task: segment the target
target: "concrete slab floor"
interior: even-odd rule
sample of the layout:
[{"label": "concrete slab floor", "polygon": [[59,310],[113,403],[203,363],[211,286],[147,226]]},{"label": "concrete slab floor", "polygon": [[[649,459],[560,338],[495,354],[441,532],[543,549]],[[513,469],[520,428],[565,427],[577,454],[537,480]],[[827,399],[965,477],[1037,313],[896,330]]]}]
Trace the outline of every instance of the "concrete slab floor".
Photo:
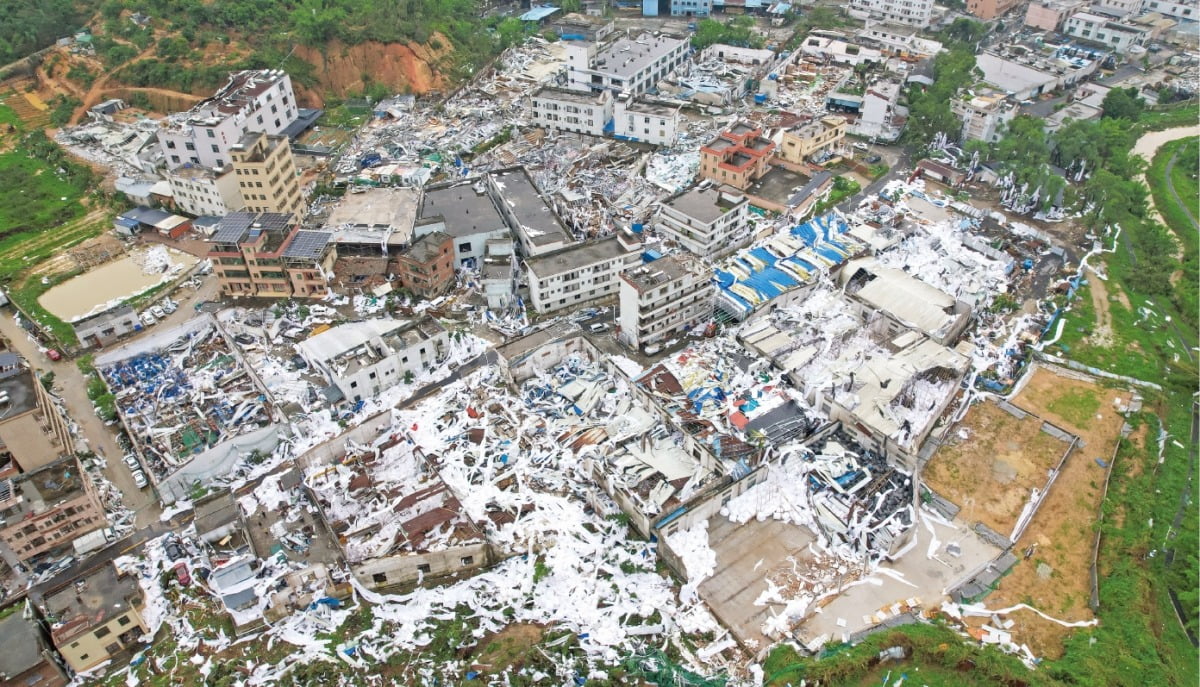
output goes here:
[{"label": "concrete slab floor", "polygon": [[[268,558],[278,545],[288,560],[308,564],[322,562],[334,567],[341,556],[336,544],[317,515],[308,510],[309,498],[299,490],[293,490],[294,498],[291,504],[285,505],[278,511],[265,511],[260,509],[254,514],[246,518],[246,528],[252,541],[252,546],[260,558]],[[275,525],[280,520],[288,533],[309,541],[309,548],[305,551],[295,551],[283,545],[281,539],[271,532]]]},{"label": "concrete slab floor", "polygon": [[716,555],[716,573],[700,585],[699,593],[719,620],[743,643],[765,647],[772,642],[761,633],[762,622],[769,616],[770,606],[755,606],[755,601],[767,587],[765,579],[768,572],[785,563],[788,556],[808,547],[816,538],[808,529],[776,520],[754,521],[739,525],[718,514],[709,520],[709,545]]},{"label": "concrete slab floor", "polygon": [[787,200],[809,181],[808,177],[781,167],[773,167],[764,176],[749,187],[747,191],[756,196],[782,204],[786,204]]},{"label": "concrete slab floor", "polygon": [[[884,610],[891,616],[891,606],[915,598],[923,608],[935,608],[948,598],[946,592],[967,578],[1001,553],[1001,549],[982,541],[962,519],[956,519],[950,527],[923,517],[913,532],[917,543],[899,560],[881,567],[893,569],[902,579],[880,572],[848,589],[804,622],[796,631],[797,636],[806,646],[823,637],[835,642],[877,624],[885,618],[879,611]],[[952,543],[961,547],[961,556],[947,554],[946,547]],[[929,552],[935,535],[937,540],[935,551]]]}]

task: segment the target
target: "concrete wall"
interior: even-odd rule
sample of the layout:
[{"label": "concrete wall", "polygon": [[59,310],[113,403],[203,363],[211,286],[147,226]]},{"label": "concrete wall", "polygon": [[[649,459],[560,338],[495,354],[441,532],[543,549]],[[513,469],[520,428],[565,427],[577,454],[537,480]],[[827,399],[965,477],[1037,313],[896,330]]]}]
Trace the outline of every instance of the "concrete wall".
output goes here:
[{"label": "concrete wall", "polygon": [[509,362],[509,369],[513,382],[518,385],[539,373],[559,365],[568,356],[574,354],[583,354],[594,360],[598,359],[596,350],[581,333],[565,339],[555,340],[515,358]]},{"label": "concrete wall", "polygon": [[392,414],[390,410],[368,418],[353,428],[307,451],[295,460],[298,467],[303,471],[316,467],[329,465],[346,453],[346,442],[351,441],[361,444],[366,444],[372,441],[392,424]]},{"label": "concrete wall", "polygon": [[484,541],[433,552],[423,552],[373,559],[351,565],[351,569],[357,580],[366,587],[376,591],[387,592],[404,588],[420,581],[476,571],[496,561],[490,546]]}]

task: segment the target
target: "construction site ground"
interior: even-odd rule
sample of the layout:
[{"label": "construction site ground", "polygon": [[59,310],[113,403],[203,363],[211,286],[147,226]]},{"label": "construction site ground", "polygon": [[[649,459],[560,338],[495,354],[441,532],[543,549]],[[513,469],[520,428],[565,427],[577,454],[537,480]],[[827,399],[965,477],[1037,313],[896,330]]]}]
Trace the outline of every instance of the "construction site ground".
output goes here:
[{"label": "construction site ground", "polygon": [[1050,469],[1057,464],[1067,447],[1065,442],[1042,431],[1042,421],[1032,415],[1020,420],[990,400],[972,406],[963,421],[950,432],[947,442],[939,448],[923,472],[923,481],[935,492],[961,507],[960,517],[970,523],[981,522],[1005,537],[1011,533],[1032,490],[1045,484]]},{"label": "construction site ground", "polygon": [[[1067,461],[1058,479],[1014,548],[1019,562],[984,601],[989,608],[1003,608],[1024,602],[1066,622],[1088,621],[1095,617],[1090,608],[1090,568],[1093,558],[1096,520],[1108,471],[1102,464],[1109,465],[1126,420],[1117,409],[1130,403],[1130,392],[1100,386],[1073,375],[1067,375],[1039,366],[1014,401],[1017,405],[1080,437],[1080,446]],[[1053,659],[1062,656],[1064,639],[1074,630],[1025,611],[1012,615],[1014,641],[1027,644],[1036,655]]]}]

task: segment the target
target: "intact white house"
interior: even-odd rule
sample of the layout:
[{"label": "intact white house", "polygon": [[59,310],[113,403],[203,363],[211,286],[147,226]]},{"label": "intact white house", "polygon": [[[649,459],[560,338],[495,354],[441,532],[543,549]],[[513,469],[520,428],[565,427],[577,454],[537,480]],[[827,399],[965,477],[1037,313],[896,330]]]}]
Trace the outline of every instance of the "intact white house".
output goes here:
[{"label": "intact white house", "polygon": [[1068,35],[1090,43],[1103,45],[1117,53],[1125,54],[1131,47],[1142,45],[1146,39],[1147,31],[1139,27],[1115,21],[1108,17],[1088,12],[1079,12],[1066,19],[1063,31]]},{"label": "intact white house", "polygon": [[251,132],[279,135],[298,117],[298,108],[290,77],[282,70],[246,70],[232,74],[229,82],[213,96],[199,103],[187,112],[172,115],[164,120],[157,136],[169,170],[188,163],[222,169],[231,162],[230,149],[241,141],[246,133]]},{"label": "intact white house", "polygon": [[932,22],[934,5],[934,0],[851,0],[848,6],[848,13],[855,18],[876,20],[899,25],[921,28],[928,28]]},{"label": "intact white house", "polygon": [[597,136],[604,136],[606,124],[613,118],[613,93],[607,89],[597,93],[576,91],[550,87],[542,87],[531,95],[532,124],[536,126]]},{"label": "intact white house", "polygon": [[679,107],[645,101],[624,93],[614,98],[612,90],[590,91],[579,91],[543,86],[530,97],[533,125],[553,129],[601,137],[610,134],[614,137],[667,146],[673,145],[677,139],[680,120]]},{"label": "intact white house", "polygon": [[696,256],[686,253],[678,253],[638,266],[630,268],[621,273],[618,319],[621,339],[633,347],[643,347],[658,344],[678,333],[690,329],[711,319],[713,314],[713,270]]},{"label": "intact white house", "polygon": [[173,170],[167,171],[165,175],[178,210],[194,216],[206,215],[220,217],[245,207],[237,176],[231,166],[219,171],[199,166],[182,166]]},{"label": "intact white house", "polygon": [[577,244],[554,252],[526,259],[525,264],[529,284],[530,304],[537,312],[542,314],[580,306],[595,300],[617,296],[619,274],[624,270],[637,264],[640,260],[637,241],[628,233],[621,232],[600,240]]},{"label": "intact white house", "polygon": [[662,35],[644,33],[634,38],[622,37],[600,48],[596,43],[569,41],[565,47],[569,88],[584,91],[610,90],[638,95],[644,93],[677,68],[690,52],[689,40]]},{"label": "intact white house", "polygon": [[749,242],[751,238],[747,226],[750,205],[744,194],[733,187],[721,185],[706,185],[684,192],[662,202],[659,207],[657,230],[667,239],[675,242],[692,253],[705,258],[716,259],[733,251]]},{"label": "intact white house", "polygon": [[427,316],[415,321],[406,321],[383,318],[339,325],[296,344],[301,356],[315,369],[320,370],[348,401],[355,402],[375,396],[381,391],[404,381],[407,374],[417,375],[432,368],[445,354],[448,343],[448,332],[434,319]]},{"label": "intact white house", "polygon": [[615,137],[664,146],[671,146],[675,144],[680,123],[680,107],[653,103],[633,98],[624,93],[616,101],[613,117],[613,133]]}]

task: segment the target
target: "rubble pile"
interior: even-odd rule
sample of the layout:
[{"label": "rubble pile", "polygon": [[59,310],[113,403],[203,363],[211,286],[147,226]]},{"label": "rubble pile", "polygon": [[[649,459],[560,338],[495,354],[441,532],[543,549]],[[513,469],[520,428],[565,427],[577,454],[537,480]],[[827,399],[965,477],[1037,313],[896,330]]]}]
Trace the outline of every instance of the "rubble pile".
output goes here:
[{"label": "rubble pile", "polygon": [[272,406],[239,357],[229,346],[210,318],[201,317],[153,341],[143,341],[137,349],[127,350],[128,355],[98,368],[116,399],[117,408],[138,445],[149,469],[159,478],[171,473],[193,456],[247,430],[256,428],[271,418]]}]

